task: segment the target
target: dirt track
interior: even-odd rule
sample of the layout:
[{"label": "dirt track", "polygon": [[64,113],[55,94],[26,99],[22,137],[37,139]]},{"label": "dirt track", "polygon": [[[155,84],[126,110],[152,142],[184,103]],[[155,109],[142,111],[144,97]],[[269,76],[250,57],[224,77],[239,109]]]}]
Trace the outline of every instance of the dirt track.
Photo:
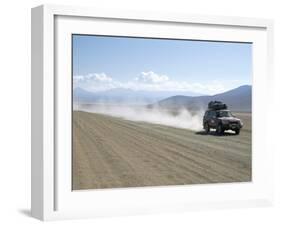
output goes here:
[{"label": "dirt track", "polygon": [[198,132],[147,123],[134,122],[99,114],[73,111],[73,189],[84,189],[130,187],[165,185],[172,185],[206,183],[251,181],[251,114],[242,114],[237,116],[241,117],[245,125],[239,136],[228,134],[224,136],[216,136],[214,132],[207,136],[204,132]]}]

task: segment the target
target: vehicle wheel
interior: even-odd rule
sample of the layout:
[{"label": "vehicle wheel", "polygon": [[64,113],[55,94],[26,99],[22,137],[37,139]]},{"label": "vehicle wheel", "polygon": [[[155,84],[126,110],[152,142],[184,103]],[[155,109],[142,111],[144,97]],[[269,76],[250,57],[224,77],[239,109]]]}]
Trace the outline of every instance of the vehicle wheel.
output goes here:
[{"label": "vehicle wheel", "polygon": [[218,124],[216,131],[217,134],[222,135],[223,133],[224,132],[221,124]]},{"label": "vehicle wheel", "polygon": [[235,131],[236,135],[239,135],[240,131],[240,129],[236,129]]},{"label": "vehicle wheel", "polygon": [[207,124],[209,123],[205,123],[204,128],[205,132],[208,133],[209,133],[210,129],[209,125]]}]

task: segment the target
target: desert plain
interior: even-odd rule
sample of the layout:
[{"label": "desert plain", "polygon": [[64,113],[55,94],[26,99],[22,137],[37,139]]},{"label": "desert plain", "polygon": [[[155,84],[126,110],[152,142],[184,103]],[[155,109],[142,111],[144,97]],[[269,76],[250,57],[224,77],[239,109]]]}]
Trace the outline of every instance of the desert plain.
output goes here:
[{"label": "desert plain", "polygon": [[239,135],[228,132],[221,136],[216,135],[215,130],[207,134],[203,131],[196,131],[163,125],[144,122],[137,122],[102,114],[82,111],[73,111],[72,175],[72,190],[91,189],[118,188],[152,186],[184,185],[193,184],[244,182],[252,181],[251,136],[252,138],[251,123],[251,113],[234,113],[243,121],[244,126]]}]

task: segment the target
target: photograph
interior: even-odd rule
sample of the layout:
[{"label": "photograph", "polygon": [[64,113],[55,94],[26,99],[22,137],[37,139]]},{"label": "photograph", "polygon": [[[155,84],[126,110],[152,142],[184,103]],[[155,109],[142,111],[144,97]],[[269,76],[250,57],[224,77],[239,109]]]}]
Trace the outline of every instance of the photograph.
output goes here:
[{"label": "photograph", "polygon": [[240,42],[144,37],[111,36],[90,34],[72,34],[72,101],[72,190],[127,188],[140,187],[197,185],[201,184],[251,182],[252,178],[252,75],[253,71],[252,52],[253,44],[249,42]]}]

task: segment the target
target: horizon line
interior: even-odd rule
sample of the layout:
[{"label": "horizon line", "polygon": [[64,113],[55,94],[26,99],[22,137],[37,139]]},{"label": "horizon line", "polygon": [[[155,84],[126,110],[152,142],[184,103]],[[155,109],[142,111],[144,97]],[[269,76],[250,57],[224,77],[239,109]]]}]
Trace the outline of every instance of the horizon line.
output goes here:
[{"label": "horizon line", "polygon": [[[212,96],[227,92],[233,90],[237,89],[244,86],[248,86],[252,87],[252,85],[248,84],[244,84],[246,85],[242,85],[235,87],[237,88],[232,88],[219,93],[211,94],[197,93],[193,91],[187,90],[149,90],[141,89],[137,90],[129,88],[121,88],[123,87],[116,88],[112,88],[99,91],[91,91],[87,89],[83,88],[79,86],[75,87],[73,87],[72,91],[77,90],[75,89],[80,89],[87,92],[93,93],[97,93],[104,92],[112,90],[129,90],[135,92],[143,92],[141,91],[148,92],[183,92],[181,93],[188,92],[193,93],[199,95],[196,95],[197,97],[202,96]],[[179,96],[181,95],[177,95],[175,96]]]}]

